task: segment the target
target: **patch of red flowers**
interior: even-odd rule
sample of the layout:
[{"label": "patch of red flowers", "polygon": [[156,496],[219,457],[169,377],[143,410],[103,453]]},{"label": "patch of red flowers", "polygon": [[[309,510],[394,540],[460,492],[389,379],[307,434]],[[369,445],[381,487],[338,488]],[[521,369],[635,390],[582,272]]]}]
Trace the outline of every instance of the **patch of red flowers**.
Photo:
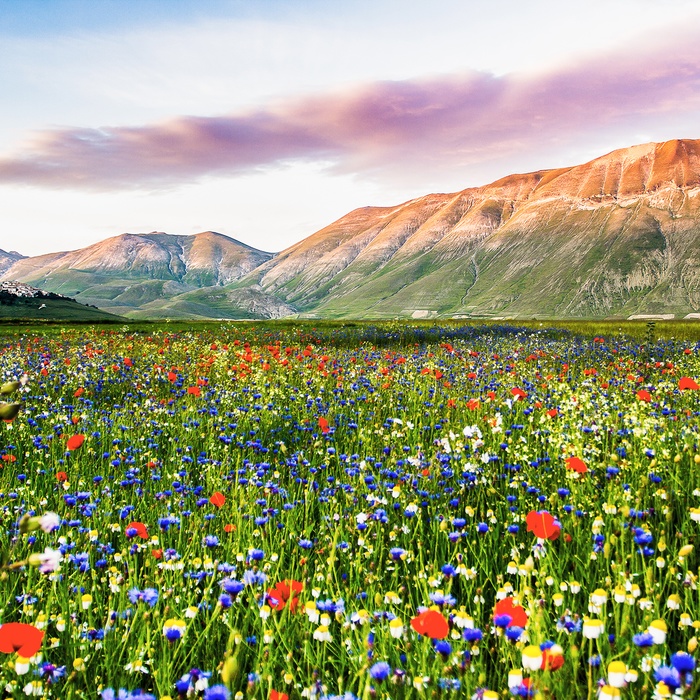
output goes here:
[{"label": "patch of red flowers", "polygon": [[0,652],[5,653],[17,653],[20,657],[29,658],[35,655],[40,650],[44,635],[43,631],[29,624],[15,622],[11,622],[0,625]]},{"label": "patch of red flowers", "polygon": [[76,450],[82,446],[85,440],[85,435],[81,434],[76,434],[68,439],[66,447],[70,451]]},{"label": "patch of red flowers", "polygon": [[514,604],[514,599],[511,597],[506,597],[497,602],[494,609],[494,617],[502,615],[506,615],[510,616],[511,620],[507,626],[509,627],[514,626],[525,628],[528,622],[528,617],[525,610],[522,606]]},{"label": "patch of red flowers", "polygon": [[447,620],[436,610],[429,609],[414,617],[411,621],[411,627],[418,633],[433,639],[443,639],[447,637],[449,630],[449,626]]},{"label": "patch of red flowers", "polygon": [[271,609],[281,611],[287,606],[292,614],[295,612],[299,602],[298,594],[303,590],[303,583],[291,579],[287,579],[277,583],[274,588],[267,590],[267,603]]},{"label": "patch of red flowers", "polygon": [[546,511],[537,511],[533,510],[528,513],[526,520],[528,531],[533,533],[537,538],[555,541],[559,537],[561,530],[561,526],[556,520],[553,515]]}]

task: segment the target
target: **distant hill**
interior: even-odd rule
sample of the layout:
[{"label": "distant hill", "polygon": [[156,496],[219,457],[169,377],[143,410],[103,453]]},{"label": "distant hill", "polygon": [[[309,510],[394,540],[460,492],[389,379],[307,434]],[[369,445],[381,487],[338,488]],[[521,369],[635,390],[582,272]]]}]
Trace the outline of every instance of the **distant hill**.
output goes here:
[{"label": "distant hill", "polygon": [[[92,304],[112,313],[134,317],[211,317],[212,307],[201,308],[185,300],[174,304],[170,303],[172,299],[190,291],[211,287],[217,288],[235,281],[271,258],[272,254],[257,250],[214,231],[188,236],[179,236],[160,233],[119,235],[79,250],[55,253],[19,260],[2,275],[0,279],[17,279],[44,289],[70,296],[83,303]],[[229,306],[214,315],[235,317],[242,315],[238,309]]]},{"label": "distant hill", "polygon": [[27,281],[132,317],[265,318],[292,315],[335,318],[450,317],[623,317],[648,314],[684,315],[700,312],[700,140],[675,140],[620,149],[582,165],[509,176],[485,186],[450,194],[430,194],[396,206],[359,208],[273,257],[213,232],[190,237],[153,234],[120,236],[82,250],[19,260],[2,276]]},{"label": "distant hill", "polygon": [[113,321],[117,322],[124,319],[120,317],[103,311],[95,307],[83,305],[70,298],[58,294],[47,292],[17,281],[1,281],[0,286],[0,322],[9,320],[16,321],[83,321],[92,322]]}]

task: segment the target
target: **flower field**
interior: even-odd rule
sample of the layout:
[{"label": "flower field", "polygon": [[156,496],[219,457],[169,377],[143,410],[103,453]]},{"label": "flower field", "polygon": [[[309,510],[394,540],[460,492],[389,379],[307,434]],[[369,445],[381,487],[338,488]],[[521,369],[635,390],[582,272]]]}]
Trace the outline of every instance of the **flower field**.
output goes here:
[{"label": "flower field", "polygon": [[188,330],[161,325],[139,330],[76,327],[4,333],[0,347],[0,511],[2,519],[0,590],[0,685],[6,697],[137,699],[456,698],[539,697],[545,699],[698,697],[694,680],[700,622],[697,539],[700,528],[700,343],[687,340],[636,341],[622,334],[585,337],[555,330],[490,326],[367,326],[324,328],[245,324],[210,325]]}]

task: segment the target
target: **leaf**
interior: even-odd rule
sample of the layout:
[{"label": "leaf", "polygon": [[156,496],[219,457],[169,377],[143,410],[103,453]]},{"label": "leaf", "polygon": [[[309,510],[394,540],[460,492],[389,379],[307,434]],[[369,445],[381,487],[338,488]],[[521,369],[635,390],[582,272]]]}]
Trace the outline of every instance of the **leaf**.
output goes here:
[{"label": "leaf", "polygon": [[13,381],[4,383],[0,387],[0,395],[8,395],[13,393],[19,389],[22,384],[18,381]]},{"label": "leaf", "polygon": [[12,420],[17,416],[23,405],[22,403],[0,403],[0,419],[5,420]]}]

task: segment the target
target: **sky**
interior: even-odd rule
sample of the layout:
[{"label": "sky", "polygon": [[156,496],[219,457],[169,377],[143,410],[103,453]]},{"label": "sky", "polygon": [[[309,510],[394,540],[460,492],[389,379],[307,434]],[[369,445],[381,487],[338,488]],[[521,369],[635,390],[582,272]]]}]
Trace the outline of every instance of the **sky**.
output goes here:
[{"label": "sky", "polygon": [[700,2],[696,0],[592,0],[582,3],[542,0],[343,0],[0,0],[0,248],[30,255],[76,249],[125,232],[191,234],[211,229],[263,250],[278,252],[359,207],[396,205],[422,195],[484,185],[508,174],[576,165],[619,148],[652,141],[700,137]]}]

